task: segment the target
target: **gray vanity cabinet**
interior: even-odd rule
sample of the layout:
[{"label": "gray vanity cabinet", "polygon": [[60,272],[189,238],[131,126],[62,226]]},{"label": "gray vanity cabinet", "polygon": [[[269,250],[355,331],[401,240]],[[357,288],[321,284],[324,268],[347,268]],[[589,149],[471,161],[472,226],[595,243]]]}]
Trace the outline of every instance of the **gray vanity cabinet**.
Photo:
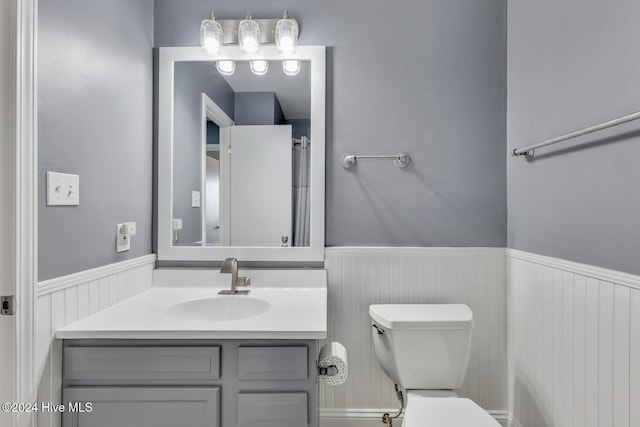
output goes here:
[{"label": "gray vanity cabinet", "polygon": [[68,411],[63,414],[63,425],[78,427],[175,427],[182,426],[215,427],[219,426],[219,395],[220,387],[116,387],[69,387],[64,390],[64,402],[91,402],[91,407],[79,406],[83,411]]},{"label": "gray vanity cabinet", "polygon": [[317,348],[315,340],[66,340],[63,347],[63,402],[66,408],[83,408],[63,413],[63,427],[181,427],[318,427],[315,359]]}]

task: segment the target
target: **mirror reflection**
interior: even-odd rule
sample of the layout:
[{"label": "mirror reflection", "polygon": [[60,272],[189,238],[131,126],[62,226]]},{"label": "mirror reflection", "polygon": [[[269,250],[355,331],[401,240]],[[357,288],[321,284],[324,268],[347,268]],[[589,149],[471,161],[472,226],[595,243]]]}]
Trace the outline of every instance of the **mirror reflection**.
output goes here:
[{"label": "mirror reflection", "polygon": [[176,62],[174,70],[173,122],[173,156],[172,245],[177,246],[237,246],[252,247],[309,246],[309,172],[311,89],[309,61],[299,61],[299,73],[292,75],[290,61],[269,61],[266,75],[257,75],[251,70],[250,61],[237,61],[232,75],[221,74],[215,62],[201,62]]}]

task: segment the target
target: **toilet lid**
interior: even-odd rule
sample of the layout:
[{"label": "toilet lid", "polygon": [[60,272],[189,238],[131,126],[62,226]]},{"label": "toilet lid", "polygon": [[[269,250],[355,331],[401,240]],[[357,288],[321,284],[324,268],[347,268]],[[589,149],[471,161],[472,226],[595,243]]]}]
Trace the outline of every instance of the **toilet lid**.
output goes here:
[{"label": "toilet lid", "polygon": [[450,427],[499,427],[500,425],[496,420],[474,402],[472,400],[464,398],[437,398],[422,397],[418,398],[409,399],[403,423],[403,427],[422,427],[427,426]]}]

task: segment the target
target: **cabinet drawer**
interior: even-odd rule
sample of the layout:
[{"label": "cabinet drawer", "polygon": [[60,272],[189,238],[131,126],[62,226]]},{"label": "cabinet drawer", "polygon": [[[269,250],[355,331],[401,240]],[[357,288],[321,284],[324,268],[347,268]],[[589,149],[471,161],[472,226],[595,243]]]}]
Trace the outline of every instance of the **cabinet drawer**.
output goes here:
[{"label": "cabinet drawer", "polygon": [[63,413],[63,427],[110,427],[119,426],[152,427],[172,427],[181,426],[204,427],[218,427],[220,423],[220,387],[199,388],[179,387],[70,387],[63,390],[63,399],[66,409],[78,402],[91,402],[90,410],[79,412],[71,412],[67,410]]},{"label": "cabinet drawer", "polygon": [[238,395],[238,427],[308,427],[307,393],[242,393]]},{"label": "cabinet drawer", "polygon": [[272,347],[259,347],[241,346],[239,349],[239,371],[238,375],[240,380],[306,380],[308,377],[308,372],[307,359],[308,351],[306,346]]},{"label": "cabinet drawer", "polygon": [[66,380],[124,380],[131,382],[149,380],[157,381],[168,380],[214,380],[220,378],[220,346],[211,346],[209,347],[64,347],[64,370],[63,375]]}]

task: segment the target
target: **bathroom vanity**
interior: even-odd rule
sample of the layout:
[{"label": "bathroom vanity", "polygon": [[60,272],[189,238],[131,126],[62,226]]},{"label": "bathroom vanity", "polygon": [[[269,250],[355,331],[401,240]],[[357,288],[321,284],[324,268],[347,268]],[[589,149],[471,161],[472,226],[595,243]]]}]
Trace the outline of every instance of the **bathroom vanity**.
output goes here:
[{"label": "bathroom vanity", "polygon": [[317,427],[317,388],[315,368],[316,344],[315,340],[64,340],[63,403],[68,408],[74,405],[86,409],[86,401],[91,403],[90,412],[64,412],[63,427],[121,426],[157,427],[186,426],[234,426],[253,427],[275,425],[286,427]]},{"label": "bathroom vanity", "polygon": [[92,427],[127,425],[144,427],[203,426],[232,426],[253,427],[275,425],[287,427],[318,427],[316,374],[317,340],[326,337],[326,270],[240,270],[253,281],[248,295],[218,295],[218,291],[227,287],[228,276],[212,270],[157,270],[154,277],[154,287],[146,292],[57,331],[56,336],[63,340],[63,403],[67,409],[63,415],[63,427]]},{"label": "bathroom vanity", "polygon": [[[135,426],[140,427],[317,427],[317,340],[327,338],[327,277],[323,269],[242,270],[237,273],[252,280],[249,295],[218,295],[219,290],[229,289],[230,276],[212,269],[155,269],[152,289],[56,331],[56,338],[63,340],[63,402],[68,409],[63,415],[63,427]],[[163,47],[158,51],[158,130],[157,251],[159,266],[223,261],[227,256],[263,265],[318,267],[324,262],[325,50],[324,46],[299,46],[295,56],[303,71],[296,77],[274,74],[256,79],[241,70],[249,70],[249,60],[237,46],[226,46],[215,60],[199,47]],[[242,106],[246,95],[266,91],[279,100],[286,120],[285,156],[268,152],[273,161],[254,149],[243,150],[247,128],[259,126],[261,136],[267,127],[280,129],[281,123],[247,122]],[[233,80],[211,72],[217,60],[237,61],[238,74]],[[283,59],[274,46],[263,46],[260,57],[277,65]],[[217,185],[208,185],[209,161],[218,165]],[[283,225],[266,219],[270,207],[278,207],[277,219],[288,218]],[[209,128],[217,128],[217,143],[209,143]],[[291,151],[303,148],[308,152],[291,161]],[[294,170],[304,186],[289,183]],[[286,182],[262,187],[282,175]],[[250,241],[238,236],[251,227]],[[269,198],[277,192],[288,204]],[[219,81],[216,91],[210,87],[211,78]],[[203,69],[206,77],[194,78]],[[298,200],[293,211],[289,203]]]}]

